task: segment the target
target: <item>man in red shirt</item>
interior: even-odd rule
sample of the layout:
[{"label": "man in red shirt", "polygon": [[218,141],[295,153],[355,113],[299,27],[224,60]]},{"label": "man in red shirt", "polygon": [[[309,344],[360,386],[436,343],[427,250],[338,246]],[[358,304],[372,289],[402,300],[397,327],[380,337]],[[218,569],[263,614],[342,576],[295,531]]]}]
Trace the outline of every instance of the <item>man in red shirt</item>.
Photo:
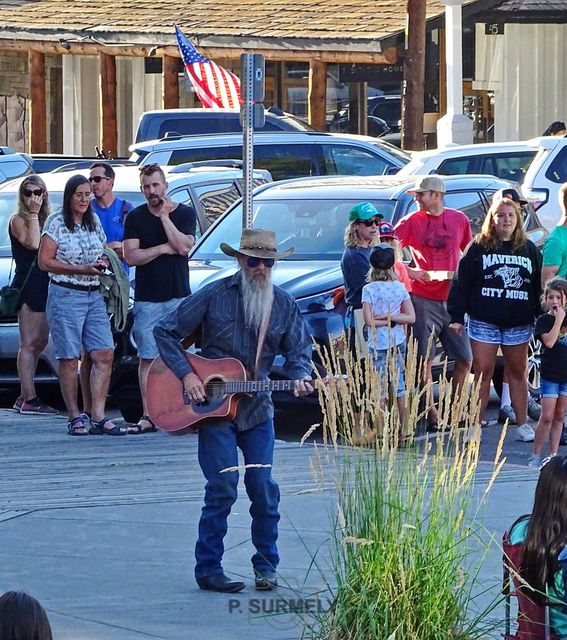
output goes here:
[{"label": "man in red shirt", "polygon": [[[414,194],[420,209],[403,217],[395,227],[396,234],[403,246],[409,249],[413,259],[415,268],[409,271],[412,282],[412,299],[417,319],[413,327],[413,334],[418,344],[418,355],[427,361],[427,383],[432,380],[431,366],[435,353],[435,340],[439,339],[448,358],[454,358],[453,383],[455,389],[463,383],[470,369],[472,358],[469,340],[466,335],[457,335],[449,329],[450,319],[446,306],[451,281],[463,251],[472,240],[472,234],[468,217],[463,212],[444,207],[445,186],[441,177],[431,175],[420,179],[408,193]],[[439,421],[431,389],[428,400],[428,430],[435,430]],[[435,338],[429,343],[432,333]]]}]

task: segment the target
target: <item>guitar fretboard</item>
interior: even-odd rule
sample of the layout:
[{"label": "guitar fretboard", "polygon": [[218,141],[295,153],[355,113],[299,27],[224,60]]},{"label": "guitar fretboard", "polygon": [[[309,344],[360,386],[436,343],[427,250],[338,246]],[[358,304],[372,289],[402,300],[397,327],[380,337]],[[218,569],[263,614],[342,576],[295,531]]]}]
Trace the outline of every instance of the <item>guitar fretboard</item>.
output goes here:
[{"label": "guitar fretboard", "polygon": [[250,381],[226,382],[220,385],[225,393],[249,393],[275,391],[290,391],[294,389],[295,385],[295,380],[268,380]]}]

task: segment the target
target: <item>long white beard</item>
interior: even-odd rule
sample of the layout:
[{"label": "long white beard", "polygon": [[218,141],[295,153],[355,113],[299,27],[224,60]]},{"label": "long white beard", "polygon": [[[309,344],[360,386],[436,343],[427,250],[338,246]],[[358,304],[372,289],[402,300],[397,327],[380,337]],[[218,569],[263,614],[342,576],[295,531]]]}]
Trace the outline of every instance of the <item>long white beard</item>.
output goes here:
[{"label": "long white beard", "polygon": [[273,300],[273,286],[271,278],[271,271],[265,270],[265,276],[251,277],[251,275],[246,269],[242,269],[242,287],[244,315],[246,324],[258,333],[265,313],[270,314]]}]

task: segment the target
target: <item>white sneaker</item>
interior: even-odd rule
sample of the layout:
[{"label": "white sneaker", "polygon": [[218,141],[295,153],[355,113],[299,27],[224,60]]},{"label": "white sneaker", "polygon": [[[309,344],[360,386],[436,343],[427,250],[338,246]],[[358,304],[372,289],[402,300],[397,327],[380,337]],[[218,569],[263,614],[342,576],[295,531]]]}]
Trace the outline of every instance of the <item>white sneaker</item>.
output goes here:
[{"label": "white sneaker", "polygon": [[533,453],[528,460],[527,466],[530,468],[539,470],[543,465],[543,460],[542,456],[534,454]]},{"label": "white sneaker", "polygon": [[533,442],[535,437],[535,433],[533,428],[529,424],[525,423],[518,426],[516,430],[517,435],[517,439],[524,442]]},{"label": "white sneaker", "polygon": [[543,459],[541,465],[541,467],[545,466],[547,463],[551,461],[553,457],[555,457],[556,454],[551,454]]}]

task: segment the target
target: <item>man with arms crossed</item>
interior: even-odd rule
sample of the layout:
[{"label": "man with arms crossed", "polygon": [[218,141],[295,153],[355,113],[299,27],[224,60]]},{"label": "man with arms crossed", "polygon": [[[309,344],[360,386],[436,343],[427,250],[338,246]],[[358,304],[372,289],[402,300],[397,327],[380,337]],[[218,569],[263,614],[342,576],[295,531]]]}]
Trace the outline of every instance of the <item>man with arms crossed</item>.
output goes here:
[{"label": "man with arms crossed", "polygon": [[129,433],[138,434],[148,433],[157,430],[147,414],[146,393],[147,374],[152,361],[158,354],[152,330],[159,319],[174,309],[190,293],[187,255],[194,244],[196,225],[195,211],[189,206],[173,203],[166,194],[168,186],[162,169],[156,164],[140,167],[141,190],[148,203],[131,210],[126,219],[124,238],[124,258],[129,265],[136,267],[134,313],[134,335],[138,347],[139,363],[139,381],[144,413],[136,425],[130,428]]},{"label": "man with arms crossed", "polygon": [[[266,380],[277,353],[285,357],[284,373],[289,379],[296,380],[294,394],[299,396],[311,393],[311,340],[295,300],[286,292],[272,284],[271,273],[276,260],[290,254],[293,249],[278,253],[273,231],[244,229],[238,250],[222,242],[222,252],[237,258],[239,269],[237,273],[210,284],[190,296],[155,326],[154,333],[162,359],[182,382],[192,403],[203,403],[206,398],[202,380],[193,372],[183,352],[180,340],[202,328],[201,355],[211,359],[236,357],[256,380]],[[273,404],[269,392],[260,392],[241,398],[234,421],[218,419],[199,429],[198,460],[207,483],[195,551],[196,558],[195,576],[200,589],[223,592],[238,592],[246,586],[243,582],[230,580],[224,573],[222,561],[228,516],[236,500],[239,474],[237,470],[221,471],[238,466],[237,448],[241,448],[246,466],[244,481],[251,504],[251,538],[256,551],[252,558],[256,590],[267,591],[277,588],[276,570],[279,562],[277,544],[279,513],[279,489],[271,474],[274,444]]]},{"label": "man with arms crossed", "polygon": [[[466,335],[458,335],[448,328],[451,321],[446,306],[451,280],[457,267],[462,253],[472,240],[472,234],[468,217],[460,211],[444,207],[445,186],[441,177],[431,175],[420,179],[408,193],[414,194],[420,209],[404,216],[394,228],[402,245],[410,250],[416,268],[411,270],[412,288],[411,298],[415,309],[416,321],[413,327],[413,334],[418,344],[418,356],[426,360],[426,383],[432,381],[432,366],[436,337],[440,340],[447,356],[455,360],[452,380],[455,390],[462,385],[470,369],[472,356],[469,340]],[[427,426],[429,430],[436,430],[438,423],[438,414],[433,400],[432,385],[429,385],[428,412]],[[432,334],[434,334],[429,352],[428,345]]]}]

